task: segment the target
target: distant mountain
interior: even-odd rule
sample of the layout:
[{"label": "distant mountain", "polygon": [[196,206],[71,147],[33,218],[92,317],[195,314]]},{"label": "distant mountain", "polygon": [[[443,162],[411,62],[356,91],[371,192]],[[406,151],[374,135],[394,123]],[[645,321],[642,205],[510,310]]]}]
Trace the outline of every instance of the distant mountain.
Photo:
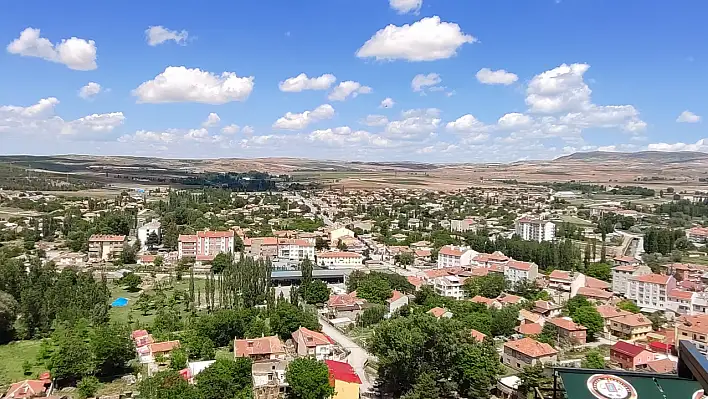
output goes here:
[{"label": "distant mountain", "polygon": [[592,152],[580,152],[557,158],[553,162],[574,161],[603,162],[612,161],[633,161],[644,162],[667,163],[675,163],[688,162],[700,160],[708,160],[708,153],[698,152],[671,152],[653,151],[631,152],[627,153],[619,152],[609,152],[596,151]]}]

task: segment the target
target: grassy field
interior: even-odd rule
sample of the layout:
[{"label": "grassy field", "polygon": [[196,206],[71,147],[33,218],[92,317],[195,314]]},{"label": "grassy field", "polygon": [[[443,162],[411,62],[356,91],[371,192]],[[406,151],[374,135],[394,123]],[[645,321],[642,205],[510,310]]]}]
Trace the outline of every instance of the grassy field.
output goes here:
[{"label": "grassy field", "polygon": [[[108,303],[112,303],[117,298],[128,298],[128,305],[123,307],[111,307],[109,314],[111,319],[123,322],[127,322],[131,316],[133,321],[138,321],[142,324],[151,324],[155,316],[152,310],[147,315],[143,315],[141,311],[136,308],[136,303],[140,295],[144,291],[130,292],[121,287],[116,285],[110,287],[111,293],[111,297]],[[165,290],[166,294],[169,296],[176,290],[189,291],[189,280],[186,278],[181,281],[174,283],[173,287]],[[203,295],[205,284],[205,280],[201,279],[195,279],[195,290],[200,289]],[[155,292],[151,289],[147,289],[146,293],[151,294]]]},{"label": "grassy field", "polygon": [[[18,341],[4,345],[0,345],[0,387],[10,383],[28,378],[32,378],[36,375],[46,370],[43,364],[38,365],[36,360],[40,349],[41,340],[32,340],[30,341]],[[23,363],[26,361],[30,362],[32,367],[28,376],[23,373]]]},{"label": "grassy field", "polygon": [[560,217],[562,222],[569,223],[580,226],[584,227],[587,226],[593,226],[593,224],[587,221],[574,216],[567,215],[563,215]]}]

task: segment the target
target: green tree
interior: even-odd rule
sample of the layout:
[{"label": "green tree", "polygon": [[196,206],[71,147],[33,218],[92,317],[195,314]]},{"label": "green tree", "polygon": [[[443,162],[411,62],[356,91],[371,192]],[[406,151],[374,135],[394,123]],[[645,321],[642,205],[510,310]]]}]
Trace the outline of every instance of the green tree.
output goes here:
[{"label": "green tree", "polygon": [[519,307],[514,305],[509,305],[499,309],[493,309],[491,312],[492,319],[491,326],[491,332],[493,336],[508,336],[515,333],[515,328],[518,324]]},{"label": "green tree", "polygon": [[66,381],[75,382],[86,376],[91,375],[95,369],[95,365],[90,345],[85,341],[85,328],[79,326],[68,329],[60,328],[52,336],[52,340],[58,344],[52,355],[50,360],[52,376],[61,381]]},{"label": "green tree", "polygon": [[154,266],[158,269],[162,267],[164,262],[164,258],[161,256],[156,256],[153,263],[154,263]]},{"label": "green tree", "polygon": [[141,398],[148,399],[201,399],[201,396],[197,393],[197,388],[188,383],[177,371],[171,370],[165,370],[157,373],[151,377],[146,378],[141,381],[138,386]]},{"label": "green tree", "polygon": [[367,327],[378,323],[384,319],[386,312],[386,307],[383,305],[376,304],[365,309],[359,316],[358,324],[364,327]]},{"label": "green tree", "polygon": [[390,298],[392,294],[392,290],[387,280],[377,276],[372,277],[370,276],[360,282],[357,288],[357,296],[370,302],[377,303],[384,303],[385,300]]},{"label": "green tree", "polygon": [[219,274],[223,272],[228,266],[232,264],[233,258],[230,253],[218,253],[214,258],[211,263],[211,271],[215,274]]},{"label": "green tree", "polygon": [[151,250],[157,245],[159,244],[159,237],[155,231],[152,231],[147,237],[145,245]]},{"label": "green tree", "polygon": [[606,369],[605,361],[601,353],[597,350],[591,350],[587,352],[587,353],[584,359],[582,360],[581,367],[585,368],[594,369]]},{"label": "green tree", "polygon": [[147,316],[152,308],[152,299],[150,295],[144,292],[142,292],[138,298],[136,302],[136,308],[140,311],[143,316]]},{"label": "green tree", "polygon": [[337,249],[341,251],[347,251],[348,249],[347,245],[340,239],[339,239],[337,243]]},{"label": "green tree", "polygon": [[302,276],[302,286],[308,286],[312,281],[313,264],[309,257],[305,257],[301,263],[300,268]]},{"label": "green tree", "polygon": [[532,366],[526,366],[518,375],[520,380],[518,388],[519,392],[526,396],[535,391],[533,389],[544,387],[550,383],[550,378],[544,374],[543,368],[544,368],[542,363],[539,362]]},{"label": "green tree", "polygon": [[326,303],[330,295],[330,291],[325,282],[320,280],[315,280],[306,285],[303,285],[301,288],[300,294],[305,301],[309,304],[321,304]]},{"label": "green tree", "polygon": [[288,366],[286,373],[286,379],[290,389],[287,395],[288,399],[326,399],[331,397],[334,393],[334,388],[330,385],[328,367],[323,363],[312,358],[307,357],[293,360]]},{"label": "green tree", "polygon": [[14,325],[17,316],[18,302],[9,294],[0,290],[0,343],[6,343],[13,339]]},{"label": "green tree", "polygon": [[536,339],[540,342],[543,342],[553,346],[556,346],[558,343],[558,333],[557,326],[547,321],[544,325],[541,332]]},{"label": "green tree", "polygon": [[125,244],[121,253],[120,260],[123,264],[135,264],[136,262],[136,257],[137,251],[135,247],[127,244]]},{"label": "green tree", "polygon": [[586,271],[586,275],[605,281],[610,281],[611,277],[611,268],[609,264],[603,263],[593,263],[589,265]]},{"label": "green tree", "polygon": [[413,264],[415,260],[415,255],[411,252],[403,252],[403,253],[396,255],[395,259],[397,263],[404,266],[408,266]]},{"label": "green tree", "polygon": [[130,272],[125,274],[118,281],[119,284],[125,286],[127,291],[132,292],[136,292],[140,290],[139,287],[142,282],[142,278],[134,273]]},{"label": "green tree", "polygon": [[252,382],[251,375],[252,361],[248,358],[236,358],[235,361],[230,359],[218,359],[210,366],[196,376],[197,389],[201,399],[245,398],[252,398]]},{"label": "green tree", "polygon": [[650,313],[647,318],[651,321],[652,325],[653,330],[658,330],[662,328],[666,321],[665,317],[659,312],[653,312],[655,313]]},{"label": "green tree", "polygon": [[98,379],[94,376],[86,376],[81,379],[77,385],[77,390],[81,399],[84,399],[95,396],[95,395],[100,387],[100,383]]},{"label": "green tree", "polygon": [[572,316],[574,322],[584,326],[587,328],[587,336],[588,340],[593,341],[595,340],[596,336],[602,332],[604,327],[604,320],[594,306],[585,306],[577,309]]},{"label": "green tree", "polygon": [[315,243],[315,249],[318,251],[327,250],[331,249],[330,248],[329,242],[321,237],[317,237]]},{"label": "green tree", "polygon": [[94,327],[90,335],[90,344],[97,372],[102,375],[109,376],[115,375],[126,368],[128,362],[135,357],[134,346],[133,342],[130,337],[130,330],[127,325],[117,323],[99,325]]},{"label": "green tree", "polygon": [[625,299],[620,301],[617,305],[618,308],[635,314],[640,312],[640,307],[636,305],[637,304],[633,301],[628,299]]},{"label": "green tree", "polygon": [[170,368],[178,371],[183,369],[187,367],[188,358],[187,354],[185,350],[181,348],[172,351],[170,355]]},{"label": "green tree", "polygon": [[567,301],[565,306],[567,310],[569,315],[572,317],[579,308],[584,307],[593,307],[593,303],[589,302],[587,298],[581,295],[577,295]]},{"label": "green tree", "polygon": [[436,382],[433,378],[432,374],[423,372],[419,375],[411,391],[405,394],[401,399],[438,399],[442,397],[441,392]]},{"label": "green tree", "polygon": [[488,275],[465,280],[463,288],[467,293],[468,296],[472,297],[479,295],[488,298],[495,298],[505,291],[509,288],[508,283],[503,274],[497,273],[490,273]]}]

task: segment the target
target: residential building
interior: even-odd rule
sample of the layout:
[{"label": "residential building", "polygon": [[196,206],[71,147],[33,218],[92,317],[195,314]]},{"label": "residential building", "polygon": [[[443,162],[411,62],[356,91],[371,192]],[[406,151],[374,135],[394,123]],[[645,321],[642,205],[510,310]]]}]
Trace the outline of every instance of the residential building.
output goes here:
[{"label": "residential building", "polygon": [[481,332],[474,329],[471,329],[470,335],[478,342],[483,342],[487,335]]},{"label": "residential building", "polygon": [[527,366],[532,366],[539,362],[544,363],[556,363],[558,351],[548,344],[537,341],[532,338],[527,337],[521,339],[504,343],[502,355],[502,363],[517,370],[521,370]]},{"label": "residential building", "polygon": [[571,298],[575,296],[580,288],[586,286],[586,277],[584,274],[572,271],[554,270],[548,275],[548,287],[554,289],[561,291],[568,292]]},{"label": "residential building", "polygon": [[387,312],[389,314],[391,314],[404,306],[409,304],[409,297],[397,290],[393,290],[391,298],[386,300]]},{"label": "residential building", "polygon": [[360,392],[361,380],[349,363],[330,360],[325,360],[325,364],[328,366],[330,381],[330,385],[334,387],[334,394],[331,399],[360,399]]},{"label": "residential building", "polygon": [[689,241],[696,243],[708,243],[708,227],[694,227],[686,230],[686,235]]},{"label": "residential building", "polygon": [[516,220],[515,225],[515,233],[525,240],[541,242],[546,241],[553,241],[555,238],[555,223],[546,220],[534,219],[526,217],[523,217]]},{"label": "residential building", "polygon": [[280,239],[278,243],[278,259],[285,259],[295,261],[301,261],[307,258],[314,262],[315,258],[315,244],[305,239]]},{"label": "residential building", "polygon": [[449,297],[459,300],[464,298],[465,294],[463,287],[464,282],[465,278],[457,276],[442,276],[434,279],[434,289],[436,293],[442,296]]},{"label": "residential building", "polygon": [[693,305],[699,295],[699,293],[677,289],[673,289],[668,292],[667,310],[673,311],[676,315],[689,315],[694,314],[693,310]]},{"label": "residential building", "polygon": [[10,387],[3,398],[4,399],[27,399],[40,397],[44,397],[48,389],[51,384],[51,380],[43,380],[26,380],[14,383]]},{"label": "residential building", "polygon": [[123,248],[127,241],[127,237],[124,235],[100,235],[94,234],[89,237],[89,244],[88,255],[89,261],[108,261],[120,257],[122,253]]},{"label": "residential building", "polygon": [[148,239],[151,234],[155,234],[159,243],[161,238],[161,223],[158,221],[153,220],[153,221],[143,225],[137,229],[137,237],[141,244],[141,247],[144,249],[148,247]]},{"label": "residential building", "polygon": [[180,259],[186,257],[193,257],[199,261],[211,261],[218,253],[228,253],[234,251],[234,239],[235,235],[232,229],[227,231],[201,231],[194,235],[180,235],[178,239],[178,256]]},{"label": "residential building", "polygon": [[616,294],[626,296],[628,285],[628,280],[633,277],[637,277],[650,274],[652,273],[650,268],[645,265],[619,265],[611,269],[612,279],[612,292]]},{"label": "residential building", "polygon": [[462,246],[446,245],[441,248],[438,253],[437,266],[438,268],[467,266],[471,264],[472,259],[479,253],[467,247]]},{"label": "residential building", "polygon": [[455,232],[462,233],[470,231],[476,231],[477,229],[475,220],[471,218],[467,218],[460,220],[450,220],[450,231]]},{"label": "residential building", "polygon": [[544,317],[555,317],[560,315],[563,307],[560,305],[550,301],[538,300],[534,302],[532,310],[535,313],[540,315]]},{"label": "residential building", "polygon": [[504,274],[505,278],[511,285],[513,287],[522,282],[527,281],[535,281],[538,275],[538,265],[532,262],[524,262],[511,259],[504,266]]},{"label": "residential building", "polygon": [[700,283],[701,281],[701,277],[704,273],[708,272],[708,267],[702,265],[686,263],[674,263],[665,266],[667,270],[667,274],[679,276],[679,280],[683,283],[687,282]]},{"label": "residential building", "polygon": [[677,346],[680,340],[690,340],[702,354],[708,354],[708,315],[700,314],[701,315],[685,316],[680,316],[675,325],[675,341]]},{"label": "residential building", "polygon": [[330,246],[335,247],[340,239],[347,237],[355,238],[355,234],[353,231],[348,229],[344,227],[339,227],[341,228],[334,229],[329,232],[329,236]]},{"label": "residential building", "polygon": [[615,266],[637,266],[641,265],[641,261],[636,258],[629,256],[617,256],[613,258],[614,267]]},{"label": "residential building", "polygon": [[270,360],[263,360],[252,363],[252,374],[254,399],[279,399],[283,398],[288,385],[285,378],[286,371],[290,360],[276,359]]},{"label": "residential building", "polygon": [[443,318],[452,318],[453,314],[446,309],[441,307],[436,307],[431,309],[426,313],[430,314],[438,319]]},{"label": "residential building", "polygon": [[156,361],[160,357],[169,357],[172,351],[180,347],[180,340],[174,340],[172,341],[156,342],[148,344],[147,347],[149,355],[152,359],[152,361]]},{"label": "residential building", "polygon": [[281,341],[277,336],[270,336],[266,337],[249,339],[234,339],[234,357],[248,357],[255,361],[264,360],[281,359],[281,360],[286,358],[286,354],[283,343]]},{"label": "residential building", "polygon": [[316,262],[319,266],[332,269],[343,268],[350,268],[361,267],[364,259],[363,255],[357,253],[345,251],[335,251],[333,252],[321,252],[316,255]]},{"label": "residential building", "polygon": [[674,277],[669,275],[651,274],[634,277],[628,279],[628,287],[626,297],[635,301],[639,307],[654,310],[664,311],[667,309],[668,295],[669,291],[674,289],[676,285],[676,281]]},{"label": "residential building", "polygon": [[310,356],[314,357],[319,361],[332,358],[334,351],[334,341],[329,337],[323,333],[310,330],[304,327],[300,327],[299,329],[292,333],[293,342],[295,346],[296,351],[299,356]]},{"label": "residential building", "polygon": [[278,256],[278,238],[274,237],[256,237],[254,238],[247,238],[243,239],[244,243],[244,251],[249,255],[256,258],[274,258]]},{"label": "residential building", "polygon": [[524,336],[529,337],[536,336],[542,333],[543,325],[536,323],[525,323],[515,328],[516,331]]},{"label": "residential building", "polygon": [[611,334],[621,339],[632,341],[645,338],[648,334],[652,332],[652,323],[647,317],[642,314],[629,314],[623,316],[615,317],[610,320],[610,330]]},{"label": "residential building", "polygon": [[654,353],[640,346],[627,342],[619,341],[610,348],[610,361],[619,365],[622,369],[629,370],[635,370],[656,359]]},{"label": "residential building", "polygon": [[580,287],[577,291],[577,295],[583,296],[596,303],[605,303],[609,301],[613,297],[613,293],[601,289],[588,287]]},{"label": "residential building", "polygon": [[605,334],[609,334],[611,330],[611,321],[616,318],[623,316],[632,315],[630,312],[623,310],[611,305],[600,305],[595,308],[602,317],[604,322],[604,326],[603,331]]},{"label": "residential building", "polygon": [[505,264],[511,259],[499,251],[495,251],[493,254],[480,253],[473,258],[473,264],[479,266],[487,268],[500,267],[503,269],[504,264]]},{"label": "residential building", "polygon": [[546,323],[550,323],[556,326],[558,335],[558,340],[576,345],[581,345],[586,343],[587,328],[579,324],[576,324],[570,317],[558,317],[546,319]]}]

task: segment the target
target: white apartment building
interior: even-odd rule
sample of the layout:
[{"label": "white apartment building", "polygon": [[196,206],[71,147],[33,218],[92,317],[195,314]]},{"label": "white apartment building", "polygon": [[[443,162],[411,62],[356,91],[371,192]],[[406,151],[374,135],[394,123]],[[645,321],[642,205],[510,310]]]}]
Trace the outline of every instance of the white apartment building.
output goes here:
[{"label": "white apartment building", "polygon": [[125,235],[97,235],[95,234],[90,236],[89,241],[88,257],[89,261],[106,261],[118,258],[122,253],[123,247],[127,241]]},{"label": "white apartment building", "polygon": [[153,233],[157,234],[158,240],[161,236],[161,223],[158,221],[153,221],[148,223],[147,223],[137,229],[137,238],[140,240],[141,246],[143,249],[147,248],[148,237]]},{"label": "white apartment building", "polygon": [[314,261],[315,257],[315,245],[309,241],[304,239],[283,239],[278,241],[278,258],[297,261],[301,261],[307,258]]},{"label": "white apartment building", "polygon": [[348,229],[344,227],[340,227],[329,232],[329,238],[331,246],[337,246],[338,240],[343,238],[348,237],[354,238],[355,235],[353,231]]},{"label": "white apartment building", "polygon": [[472,259],[476,257],[479,253],[467,247],[462,246],[446,245],[441,248],[438,253],[437,266],[438,268],[451,267],[458,267],[467,266],[472,263]]},{"label": "white apartment building", "polygon": [[612,280],[612,292],[616,294],[626,296],[628,285],[628,280],[633,277],[637,277],[645,275],[651,274],[651,269],[645,265],[633,266],[635,265],[624,265],[611,268]]},{"label": "white apartment building", "polygon": [[459,232],[476,231],[476,222],[471,218],[468,218],[460,220],[450,220],[450,230],[454,232]]},{"label": "white apartment building", "polygon": [[226,231],[201,231],[194,235],[180,235],[178,239],[178,256],[181,260],[184,257],[193,257],[198,261],[207,261],[212,260],[219,253],[233,252],[234,248],[234,230]]},{"label": "white apartment building", "polygon": [[635,301],[639,307],[663,311],[667,310],[669,291],[675,289],[676,285],[676,281],[674,277],[665,275],[655,274],[647,274],[647,275],[632,277],[628,279],[628,285],[626,297]]},{"label": "white apartment building", "polygon": [[534,263],[518,261],[511,259],[504,266],[504,275],[506,280],[508,280],[512,287],[523,281],[535,281],[538,276],[538,265]]},{"label": "white apartment building", "polygon": [[446,276],[435,278],[433,282],[435,292],[442,296],[449,297],[459,300],[463,299],[465,295],[463,288],[463,284],[465,279],[457,276],[449,275],[451,276]]},{"label": "white apartment building", "polygon": [[317,255],[317,264],[322,267],[330,268],[334,269],[339,268],[348,268],[361,267],[363,262],[364,256],[360,254],[352,252],[322,252]]},{"label": "white apartment building", "polygon": [[532,219],[527,217],[523,217],[516,220],[515,225],[515,233],[525,240],[538,241],[536,242],[549,241],[553,241],[555,238],[555,224],[549,221],[537,219]]}]

